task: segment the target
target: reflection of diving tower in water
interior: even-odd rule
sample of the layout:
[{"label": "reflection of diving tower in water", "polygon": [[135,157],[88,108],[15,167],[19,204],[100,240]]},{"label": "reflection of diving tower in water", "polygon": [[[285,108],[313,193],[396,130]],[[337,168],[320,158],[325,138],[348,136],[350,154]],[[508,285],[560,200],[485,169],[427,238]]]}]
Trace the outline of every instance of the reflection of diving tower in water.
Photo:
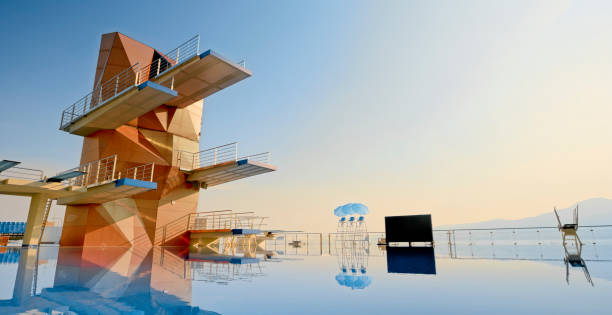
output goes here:
[{"label": "reflection of diving tower in water", "polygon": [[573,223],[563,224],[555,207],[554,211],[558,224],[558,228],[562,235],[562,243],[564,248],[565,254],[564,262],[566,267],[566,281],[569,285],[569,266],[582,268],[586,279],[592,285],[594,285],[587,268],[586,263],[581,257],[583,244],[580,239],[577,233],[578,227],[578,204],[572,211],[573,217]]}]

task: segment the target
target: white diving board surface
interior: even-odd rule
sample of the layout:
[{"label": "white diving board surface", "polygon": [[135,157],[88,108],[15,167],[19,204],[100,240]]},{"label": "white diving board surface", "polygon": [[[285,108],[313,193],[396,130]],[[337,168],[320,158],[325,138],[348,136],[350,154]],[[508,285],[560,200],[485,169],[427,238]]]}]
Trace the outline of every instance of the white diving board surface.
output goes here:
[{"label": "white diving board surface", "polygon": [[173,79],[173,89],[179,93],[177,97],[166,103],[168,105],[175,106],[181,108],[196,102],[221,90],[251,76],[253,74],[244,67],[223,57],[210,49],[203,53],[190,58],[171,68],[165,73],[161,74],[151,80],[167,86]]},{"label": "white diving board surface", "polygon": [[[88,112],[84,115],[74,120],[68,119],[71,122],[60,127],[61,130],[77,135],[83,136],[87,136],[96,131],[104,129],[115,129],[171,100],[179,94],[176,91],[151,81],[147,81],[141,84],[132,86],[119,94],[108,100],[103,104]],[[68,112],[63,115],[70,115]],[[62,117],[62,122],[66,119]]]},{"label": "white diving board surface", "polygon": [[253,176],[275,171],[276,167],[266,163],[258,162],[246,159],[236,161],[232,161],[188,171],[189,175],[187,181],[200,183],[201,187],[205,188]]}]

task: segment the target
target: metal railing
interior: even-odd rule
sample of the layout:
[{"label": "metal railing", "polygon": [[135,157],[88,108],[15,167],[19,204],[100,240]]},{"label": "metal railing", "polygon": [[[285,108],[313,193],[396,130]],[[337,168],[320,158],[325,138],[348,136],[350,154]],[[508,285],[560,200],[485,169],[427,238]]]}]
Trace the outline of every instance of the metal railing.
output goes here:
[{"label": "metal railing", "polygon": [[139,84],[138,75],[139,64],[138,63],[124,70],[115,76],[103,83],[98,85],[93,91],[86,95],[63,111],[60,125],[60,129],[65,129],[72,123],[106,102],[117,95],[120,94],[128,88],[133,86]]},{"label": "metal railing", "polygon": [[270,152],[264,152],[266,153],[261,153],[243,157],[239,158],[238,160],[248,159],[250,161],[263,163],[270,164],[271,154]]},{"label": "metal railing", "polygon": [[127,178],[139,180],[152,182],[153,180],[154,171],[155,163],[151,163],[142,165],[126,169],[122,174],[120,171],[119,176],[121,178]]},{"label": "metal railing", "polygon": [[13,167],[4,171],[0,172],[0,177],[6,177],[22,179],[31,180],[37,180],[35,181],[41,180],[45,177],[42,170],[34,169],[19,167]]},{"label": "metal railing", "polygon": [[137,63],[124,70],[103,83],[96,85],[92,92],[86,95],[63,111],[60,124],[60,129],[64,130],[71,124],[114,97],[122,93],[129,88],[135,86],[159,76],[172,67],[194,56],[199,54],[199,35],[196,35],[168,53],[158,58],[148,65],[142,67]]},{"label": "metal railing", "polygon": [[215,147],[194,153],[183,151],[179,151],[178,154],[177,163],[180,169],[185,170],[191,170],[220,164],[228,162],[232,162],[244,160],[269,164],[271,159],[271,152],[266,152],[242,157],[238,157],[238,142],[234,142],[224,145]]},{"label": "metal railing", "polygon": [[115,172],[117,160],[117,154],[95,161],[93,161],[66,171],[59,173],[58,175],[74,171],[80,171],[85,173],[85,174],[66,180],[65,183],[70,186],[75,186],[90,187],[110,182],[115,179]]},{"label": "metal railing", "polygon": [[216,230],[239,229],[260,229],[263,224],[264,217],[253,216],[253,212],[233,212],[230,210],[221,210],[218,211],[191,213],[176,219],[163,226],[156,229],[154,239],[154,245],[165,245],[167,241],[172,239],[190,230]]},{"label": "metal railing", "polygon": [[238,143],[234,142],[228,144],[215,147],[194,153],[183,151],[178,151],[178,164],[181,169],[195,169],[203,167],[216,165],[221,163],[233,161],[237,161]]},{"label": "metal railing", "polygon": [[238,213],[230,212],[223,212],[219,213],[195,213],[190,216],[189,221],[189,230],[212,230],[235,229],[259,229],[263,223],[264,218],[258,217],[253,215],[253,212],[242,212]]},{"label": "metal railing", "polygon": [[138,84],[155,78],[169,69],[178,64],[189,59],[190,58],[199,54],[199,35],[196,35],[171,51],[152,61],[150,64],[143,67],[138,71]]}]

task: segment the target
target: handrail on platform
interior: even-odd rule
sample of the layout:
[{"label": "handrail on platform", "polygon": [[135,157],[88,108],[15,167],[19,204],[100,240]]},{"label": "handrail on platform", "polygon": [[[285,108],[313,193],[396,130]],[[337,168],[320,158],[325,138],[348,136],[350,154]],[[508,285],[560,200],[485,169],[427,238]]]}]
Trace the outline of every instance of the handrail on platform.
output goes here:
[{"label": "handrail on platform", "polygon": [[9,177],[21,179],[32,180],[41,180],[44,178],[44,174],[42,170],[27,168],[14,166],[6,170],[0,172],[0,177]]},{"label": "handrail on platform", "polygon": [[117,154],[105,158],[87,163],[60,173],[58,175],[74,171],[84,172],[85,174],[63,181],[67,186],[78,186],[89,187],[107,183],[115,180],[115,172],[117,160]]},{"label": "handrail on platform", "polygon": [[185,170],[191,170],[209,166],[212,166],[228,162],[234,162],[242,160],[247,160],[269,164],[271,159],[271,152],[266,152],[242,157],[238,157],[238,142],[233,142],[225,145],[218,146],[194,153],[186,151],[179,150],[177,154],[177,163],[180,169]]},{"label": "handrail on platform", "polygon": [[154,171],[155,163],[149,163],[145,164],[126,169],[123,173],[123,175],[120,171],[118,178],[128,178],[137,180],[153,182]]}]

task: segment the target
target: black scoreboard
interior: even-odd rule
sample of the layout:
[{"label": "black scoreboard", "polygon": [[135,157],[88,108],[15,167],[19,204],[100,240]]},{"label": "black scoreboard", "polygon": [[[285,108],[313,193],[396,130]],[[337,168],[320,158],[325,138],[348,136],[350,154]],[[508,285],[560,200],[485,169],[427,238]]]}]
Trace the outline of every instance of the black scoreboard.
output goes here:
[{"label": "black scoreboard", "polygon": [[409,215],[405,216],[389,216],[385,217],[385,224],[386,240],[387,244],[394,242],[433,242],[433,237],[431,215]]}]

